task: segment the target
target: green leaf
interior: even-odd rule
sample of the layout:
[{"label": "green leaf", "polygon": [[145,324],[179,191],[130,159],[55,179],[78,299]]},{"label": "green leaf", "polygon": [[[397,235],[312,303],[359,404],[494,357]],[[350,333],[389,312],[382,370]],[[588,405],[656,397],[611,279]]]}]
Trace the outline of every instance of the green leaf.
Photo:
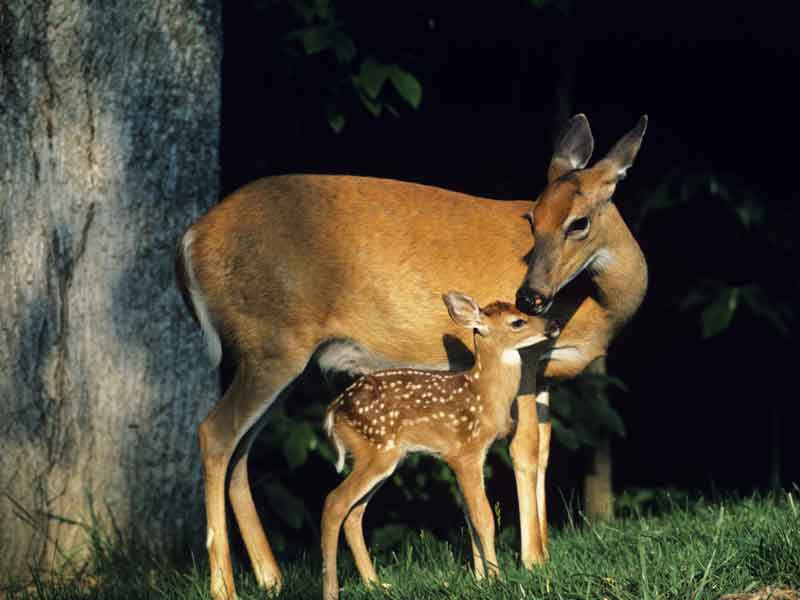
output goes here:
[{"label": "green leaf", "polygon": [[713,302],[704,309],[701,316],[702,322],[702,335],[703,339],[708,339],[721,333],[728,328],[738,305],[738,288],[734,287],[730,287],[723,290]]},{"label": "green leaf", "polygon": [[552,425],[553,431],[558,442],[566,448],[572,451],[577,450],[580,445],[578,438],[574,432],[563,425],[560,420],[552,419]]},{"label": "green leaf", "polygon": [[346,115],[340,110],[337,109],[327,113],[327,117],[328,123],[332,130],[337,134],[341,133],[345,126],[347,121]]},{"label": "green leaf", "polygon": [[295,423],[288,433],[283,442],[283,454],[290,468],[294,469],[303,465],[306,461],[310,450],[315,439],[315,435],[309,423]]},{"label": "green leaf", "polygon": [[507,444],[495,444],[492,449],[493,453],[500,458],[501,462],[505,464],[508,467],[513,467],[513,463],[510,454],[509,449]]},{"label": "green leaf", "polygon": [[596,420],[606,431],[613,432],[623,438],[626,434],[626,430],[623,422],[619,414],[611,405],[606,398],[595,402]]},{"label": "green leaf", "polygon": [[385,82],[390,75],[390,69],[389,67],[370,58],[366,58],[361,64],[357,78],[360,89],[371,99],[377,98]]},{"label": "green leaf", "polygon": [[778,300],[771,298],[759,284],[751,284],[740,288],[741,296],[749,309],[755,316],[763,320],[768,324],[781,336],[788,339],[791,335],[790,323],[794,318],[794,313],[791,306]]},{"label": "green leaf", "polygon": [[288,4],[290,7],[305,23],[310,24],[315,16],[314,8],[310,4],[310,3],[304,0],[289,0]]},{"label": "green leaf", "polygon": [[377,549],[384,550],[400,545],[401,543],[414,537],[413,531],[408,527],[400,524],[389,524],[375,529],[371,536],[371,545]]},{"label": "green leaf", "polygon": [[317,446],[317,451],[320,455],[324,459],[332,464],[335,464],[337,460],[337,456],[331,448],[330,444],[326,443],[322,443]]},{"label": "green leaf", "polygon": [[422,86],[416,77],[406,70],[394,64],[389,71],[389,76],[393,85],[402,98],[411,106],[415,109],[419,108],[422,98]]},{"label": "green leaf", "polygon": [[336,30],[332,36],[332,46],[337,60],[340,64],[352,62],[356,55],[356,49],[355,44],[350,36],[341,30]]},{"label": "green leaf", "polygon": [[300,37],[306,55],[312,55],[320,53],[330,47],[333,43],[333,38],[330,27],[326,26],[322,27],[311,27],[304,29]]},{"label": "green leaf", "polygon": [[291,493],[284,485],[278,482],[271,482],[262,486],[270,507],[289,527],[295,530],[299,530],[302,526],[306,511],[306,507],[302,501]]},{"label": "green leaf", "polygon": [[370,98],[364,93],[359,93],[359,96],[363,104],[368,111],[374,117],[380,117],[382,110],[382,103],[378,100],[374,100]]}]

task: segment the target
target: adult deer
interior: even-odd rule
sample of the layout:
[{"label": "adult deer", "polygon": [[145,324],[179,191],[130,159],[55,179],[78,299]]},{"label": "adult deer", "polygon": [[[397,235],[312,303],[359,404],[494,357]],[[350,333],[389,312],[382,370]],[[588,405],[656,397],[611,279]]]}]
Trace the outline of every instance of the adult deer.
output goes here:
[{"label": "adult deer", "polygon": [[248,451],[270,405],[294,381],[314,354],[323,368],[367,372],[383,366],[419,364],[449,369],[471,362],[468,333],[454,324],[440,308],[440,295],[448,289],[468,289],[480,305],[496,298],[517,298],[518,307],[533,314],[546,311],[565,326],[556,346],[545,353],[526,354],[516,429],[510,448],[520,503],[522,561],[529,567],[544,560],[546,543],[544,484],[551,424],[537,415],[536,397],[545,409],[548,393],[534,382],[537,369],[545,379],[576,376],[594,359],[605,354],[612,337],[640,306],[647,285],[646,263],[640,249],[611,200],[615,187],[633,162],[645,133],[646,116],[593,167],[586,168],[594,143],[587,119],[579,114],[568,121],[557,142],[547,175],[548,184],[535,201],[495,201],[417,184],[349,176],[285,176],[262,179],[245,186],[209,211],[186,232],[179,250],[177,273],[182,292],[205,333],[211,359],[218,364],[223,346],[238,365],[232,384],[198,428],[204,465],[211,592],[217,600],[235,597],[225,513],[226,474],[231,466],[229,496],[259,584],[264,587],[279,587],[282,578],[255,509],[248,482],[247,463]]}]

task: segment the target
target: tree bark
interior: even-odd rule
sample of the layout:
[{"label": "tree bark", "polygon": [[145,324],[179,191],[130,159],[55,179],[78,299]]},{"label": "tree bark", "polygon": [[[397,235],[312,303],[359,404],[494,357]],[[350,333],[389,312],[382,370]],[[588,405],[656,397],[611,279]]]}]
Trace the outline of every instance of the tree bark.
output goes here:
[{"label": "tree bark", "polygon": [[0,3],[0,332],[0,580],[30,576],[31,568],[41,571],[80,565],[87,555],[89,526],[105,534],[140,535],[159,546],[173,546],[202,528],[202,484],[195,429],[216,396],[215,378],[203,353],[202,339],[184,311],[172,280],[175,249],[185,227],[217,199],[220,92],[221,12],[218,1],[133,3],[117,0],[102,3],[78,0],[64,2],[8,0]]},{"label": "tree bark", "polygon": [[[583,486],[586,515],[592,519],[609,519],[613,517],[614,499],[612,484],[612,461],[609,434],[598,447],[591,449],[588,467]],[[585,372],[600,375],[606,375],[606,357],[600,357],[592,362],[587,368]]]}]

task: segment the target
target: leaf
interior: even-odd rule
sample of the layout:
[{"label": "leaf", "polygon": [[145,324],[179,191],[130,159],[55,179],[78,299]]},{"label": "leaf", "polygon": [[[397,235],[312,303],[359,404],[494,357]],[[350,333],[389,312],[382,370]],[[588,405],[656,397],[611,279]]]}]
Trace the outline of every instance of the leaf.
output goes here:
[{"label": "leaf", "polygon": [[352,62],[356,55],[356,49],[355,44],[350,36],[341,30],[336,30],[332,36],[332,46],[337,60],[340,64]]},{"label": "leaf", "polygon": [[294,425],[289,431],[283,442],[283,454],[290,468],[294,469],[303,465],[306,461],[314,440],[315,443],[315,435],[309,423],[294,423]]},{"label": "leaf", "polygon": [[788,339],[791,335],[790,322],[794,317],[794,313],[789,305],[783,303],[777,300],[770,298],[763,288],[757,284],[751,284],[740,288],[740,294],[750,311],[757,317],[765,321],[781,336]]},{"label": "leaf", "polygon": [[555,436],[559,443],[569,450],[574,451],[578,449],[580,443],[575,433],[571,430],[565,427],[559,420],[553,419],[552,422],[552,426]]},{"label": "leaf", "polygon": [[302,501],[291,493],[284,485],[278,482],[271,482],[262,486],[269,505],[282,520],[292,529],[298,530],[302,527],[305,515],[307,509]]},{"label": "leaf", "polygon": [[331,34],[331,28],[327,26],[323,27],[310,27],[303,30],[300,39],[304,49],[307,55],[312,55],[320,53],[330,47],[333,43],[333,38]]},{"label": "leaf", "polygon": [[508,467],[513,467],[513,463],[510,454],[509,449],[507,444],[495,444],[492,449],[492,452],[497,456],[498,456],[502,463]]},{"label": "leaf", "polygon": [[404,541],[413,537],[413,533],[411,529],[404,525],[398,524],[389,524],[375,529],[371,536],[371,545],[377,549],[384,550],[400,545]]},{"label": "leaf", "polygon": [[330,443],[319,443],[316,449],[322,458],[331,463],[331,464],[335,464],[337,460],[337,456],[332,449]]},{"label": "leaf", "polygon": [[382,110],[382,102],[374,100],[370,98],[364,93],[358,93],[363,105],[374,117],[380,117]]},{"label": "leaf", "polygon": [[315,16],[315,12],[312,6],[304,0],[289,0],[288,4],[290,7],[305,23],[310,24]]},{"label": "leaf", "polygon": [[337,134],[341,133],[345,126],[347,121],[345,114],[341,111],[337,110],[327,114],[328,123],[332,130]]},{"label": "leaf", "polygon": [[738,288],[734,287],[729,287],[721,292],[715,300],[702,311],[701,319],[702,321],[702,335],[703,339],[708,339],[721,333],[728,328],[738,305]]},{"label": "leaf", "polygon": [[615,433],[621,437],[625,437],[626,433],[626,429],[622,420],[619,414],[611,405],[606,398],[595,402],[594,406],[596,413],[596,422],[604,427],[602,429]]},{"label": "leaf", "polygon": [[360,89],[371,99],[377,98],[385,82],[390,75],[390,69],[389,67],[370,58],[366,58],[361,64],[357,79]]},{"label": "leaf", "polygon": [[330,0],[289,0],[288,4],[294,13],[300,17],[305,23],[310,24],[317,17],[322,20],[330,20],[333,16],[332,8]]},{"label": "leaf", "polygon": [[408,71],[394,64],[389,71],[389,76],[393,85],[402,98],[411,106],[415,109],[419,108],[422,98],[422,86],[416,77]]},{"label": "leaf", "polygon": [[552,396],[551,408],[559,415],[566,419],[570,419],[574,418],[576,404],[580,404],[581,399],[572,388],[572,386],[565,384],[556,387]]}]

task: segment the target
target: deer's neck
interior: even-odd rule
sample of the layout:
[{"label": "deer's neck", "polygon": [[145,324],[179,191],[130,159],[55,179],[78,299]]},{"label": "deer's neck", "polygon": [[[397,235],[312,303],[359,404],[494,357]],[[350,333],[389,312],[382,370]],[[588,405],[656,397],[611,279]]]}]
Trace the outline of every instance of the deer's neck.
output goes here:
[{"label": "deer's neck", "polygon": [[518,392],[520,383],[522,366],[519,352],[515,350],[508,350],[504,352],[499,352],[484,342],[477,332],[474,336],[475,358],[475,363],[468,373],[472,388],[475,393],[480,395],[482,401],[490,413],[494,413],[497,417],[505,419],[509,414],[510,408]]},{"label": "deer's neck", "polygon": [[630,231],[622,219],[616,207],[612,204],[607,209],[612,212],[608,215],[614,225],[609,236],[609,243],[598,251],[590,267],[592,278],[598,290],[597,301],[606,312],[615,329],[621,326],[636,312],[645,295],[648,279],[647,266],[641,249]]}]

